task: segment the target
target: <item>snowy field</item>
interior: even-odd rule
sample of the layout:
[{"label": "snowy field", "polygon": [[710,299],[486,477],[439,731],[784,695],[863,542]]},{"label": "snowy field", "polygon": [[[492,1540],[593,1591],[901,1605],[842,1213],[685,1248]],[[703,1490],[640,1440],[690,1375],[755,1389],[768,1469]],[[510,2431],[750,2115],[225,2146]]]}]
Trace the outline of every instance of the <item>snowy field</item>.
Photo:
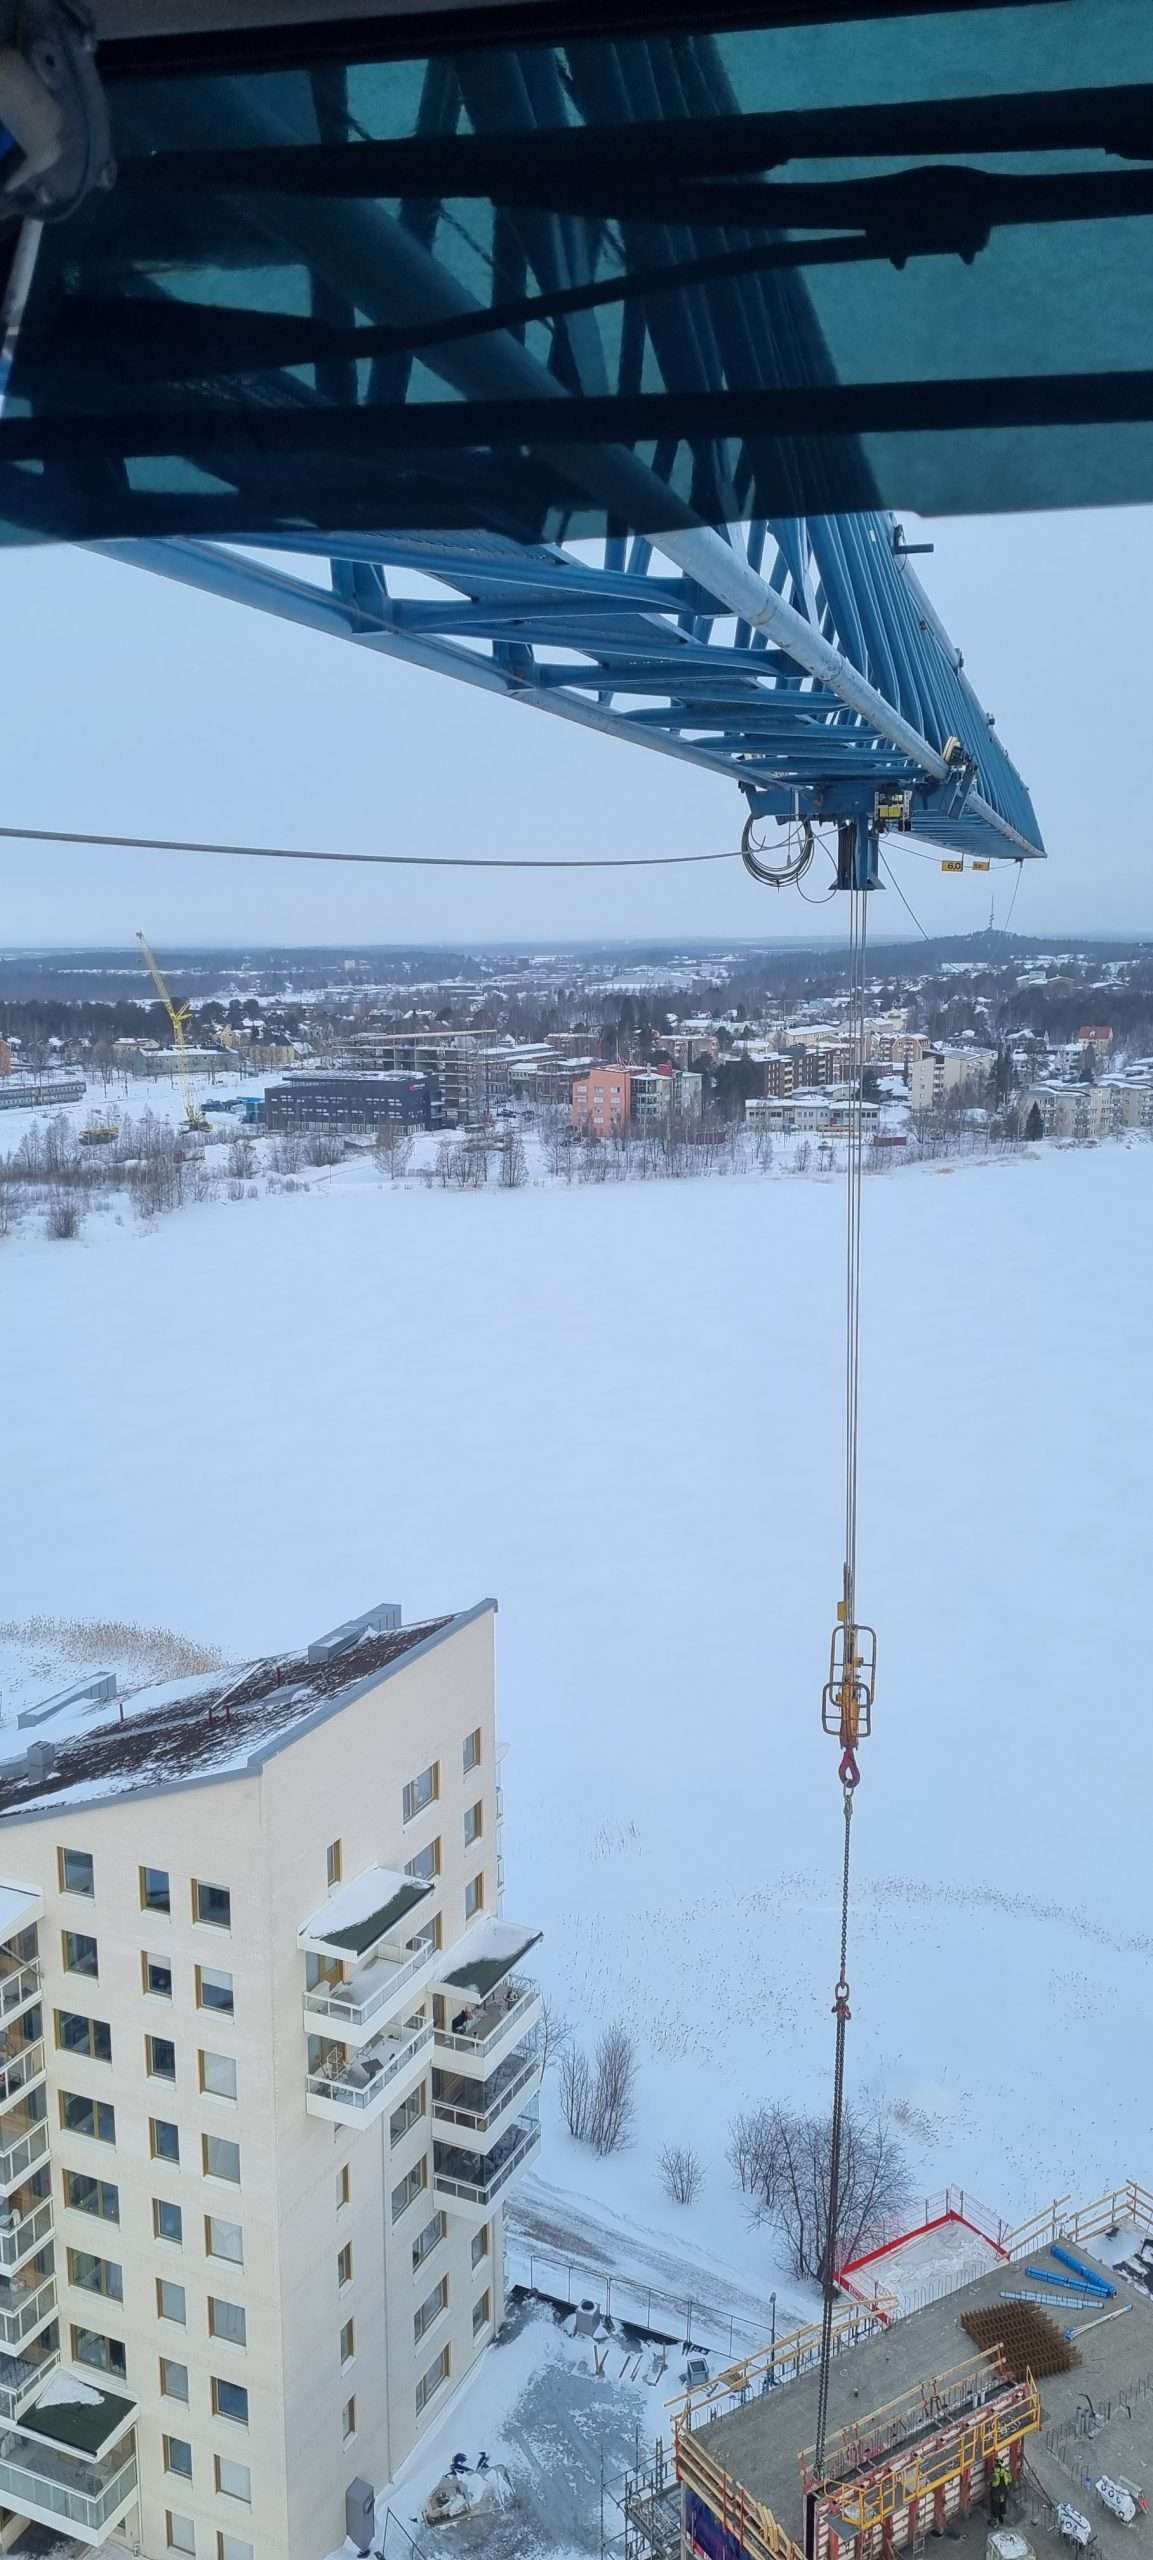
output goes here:
[{"label": "snowy field", "polygon": [[[231,1657],[287,1647],[389,1595],[412,1617],[499,1596],[507,1914],[543,1927],[546,1984],[583,2036],[620,2017],[636,2031],[641,2068],[635,2143],[611,2164],[574,2148],[552,2119],[526,2216],[559,2241],[617,2215],[650,2263],[715,2262],[754,2321],[779,2275],[767,2233],[751,2233],[722,2157],[732,2112],[765,2099],[826,2100],[840,1799],[818,1712],[839,1575],[841,1194],[831,1181],[746,1179],[457,1194],[388,1184],[354,1161],[292,1195],[212,1203],[144,1224],[121,1203],[89,1218],[78,1243],[51,1243],[30,1227],[0,1246],[6,1334],[6,1511],[0,1618],[94,1618],[173,1628]],[[858,1797],[851,2046],[854,2087],[898,2106],[926,2192],[955,2179],[1008,2217],[1152,2168],[1149,1860],[1153,1773],[1146,1767],[1139,1625],[1148,1585],[1153,1152],[1115,1146],[905,1172],[866,1187],[862,1605],[879,1630],[879,1703]],[[692,2142],[708,2167],[703,2199],[686,2213],[663,2198],[656,2157],[663,2141]]]}]

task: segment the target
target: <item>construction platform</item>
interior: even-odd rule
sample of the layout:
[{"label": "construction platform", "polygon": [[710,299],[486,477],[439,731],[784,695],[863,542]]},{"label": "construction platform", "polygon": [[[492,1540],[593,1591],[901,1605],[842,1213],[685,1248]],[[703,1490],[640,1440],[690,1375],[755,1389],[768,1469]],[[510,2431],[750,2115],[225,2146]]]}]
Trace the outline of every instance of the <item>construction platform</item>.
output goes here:
[{"label": "construction platform", "polygon": [[[1020,2262],[997,2267],[839,2353],[831,2369],[825,2460],[819,2481],[811,2477],[819,2385],[814,2371],[769,2390],[758,2372],[743,2391],[738,2368],[690,2407],[679,2428],[678,2467],[685,2490],[685,2549],[711,2560],[846,2560],[920,2549],[927,2534],[968,2539],[978,2524],[984,2540],[986,2481],[998,2456],[1010,2463],[1016,2477],[1008,2518],[1041,2551],[1076,2548],[1058,2530],[1057,2507],[1073,2505],[1090,2521],[1094,2549],[1109,2560],[1151,2535],[1143,2510],[1128,2527],[1112,2516],[1093,2484],[1102,2473],[1153,2498],[1153,2297],[1082,2246],[1077,2255],[1116,2291],[1098,2307],[1054,2295],[1050,2315],[1060,2332],[1073,2331],[1078,2360],[1068,2372],[1016,2380],[977,2354],[962,2319],[980,2308],[1013,2309],[1006,2294],[1039,2291]],[[1068,2271],[1042,2243],[1028,2262],[1068,2281]],[[710,2415],[729,2380],[735,2385],[720,2415]]]}]

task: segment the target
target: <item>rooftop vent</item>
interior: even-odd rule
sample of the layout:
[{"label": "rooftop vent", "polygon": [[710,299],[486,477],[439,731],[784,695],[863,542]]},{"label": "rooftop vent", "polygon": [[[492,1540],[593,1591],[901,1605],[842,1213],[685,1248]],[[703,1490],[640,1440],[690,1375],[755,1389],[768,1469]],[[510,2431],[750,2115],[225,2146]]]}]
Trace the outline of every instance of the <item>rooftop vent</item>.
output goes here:
[{"label": "rooftop vent", "polygon": [[36,1779],[44,1779],[57,1768],[59,1755],[57,1749],[49,1742],[35,1742],[28,1747],[24,1764],[30,1776]]},{"label": "rooftop vent", "polygon": [[362,1636],[392,1633],[400,1629],[402,1621],[401,1605],[390,1602],[382,1602],[359,1617],[343,1624],[312,1642],[307,1649],[307,1660],[316,1663],[326,1662],[349,1647]]}]

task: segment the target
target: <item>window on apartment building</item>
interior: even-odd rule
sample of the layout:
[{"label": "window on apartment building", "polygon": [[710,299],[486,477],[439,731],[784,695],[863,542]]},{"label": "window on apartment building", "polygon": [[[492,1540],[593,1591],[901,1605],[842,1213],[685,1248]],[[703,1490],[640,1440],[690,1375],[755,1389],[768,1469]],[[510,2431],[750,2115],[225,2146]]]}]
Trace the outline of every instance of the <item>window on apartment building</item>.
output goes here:
[{"label": "window on apartment building", "polygon": [[139,1870],[139,1887],[141,1908],[157,1913],[169,1914],[171,1910],[170,1878],[168,1871],[149,1866],[141,1866]]},{"label": "window on apartment building", "polygon": [[234,1984],[232,1974],[197,1964],[196,1970],[196,1990],[197,2004],[200,2008],[232,2015],[234,2011]]},{"label": "window on apartment building", "polygon": [[210,2296],[208,2304],[208,2326],[211,2335],[228,2343],[244,2347],[246,2343],[246,2312],[241,2304]]},{"label": "window on apartment building", "polygon": [[441,1950],[443,1939],[443,1923],[441,1914],[437,1914],[406,1942],[409,1950],[414,1953],[423,1949],[434,1952]]},{"label": "window on apartment building", "polygon": [[208,2214],[205,2218],[205,2255],[240,2265],[244,2264],[244,2240],[242,2227],[230,2221]]},{"label": "window on apartment building", "polygon": [[237,2065],[231,2057],[201,2049],[198,2060],[199,2084],[202,2092],[235,2101],[237,2097]]},{"label": "window on apartment building", "polygon": [[169,2549],[189,2556],[189,2560],[193,2560],[196,2551],[195,2528],[193,2519],[166,2511],[166,2541]]},{"label": "window on apartment building", "polygon": [[349,2165],[345,2164],[339,2171],[337,2179],[337,2195],[336,2199],[338,2211],[348,2205],[351,2199],[351,2174]]},{"label": "window on apartment building", "polygon": [[121,2342],[85,2328],[73,2326],[71,2330],[71,2352],[74,2360],[110,2373],[122,2379],[126,2376],[127,2366],[125,2348]]},{"label": "window on apartment building", "polygon": [[170,2039],[148,2035],[145,2040],[146,2048],[146,2069],[149,2075],[172,2081],[176,2079],[176,2047]]},{"label": "window on apartment building", "polygon": [[150,2157],[178,2164],[180,2157],[180,2142],[179,2129],[174,2123],[158,2119],[150,2119]]},{"label": "window on apartment building", "polygon": [[348,2441],[355,2435],[357,2423],[357,2410],[355,2394],[344,2405],[342,2416],[342,2431],[344,2442]]},{"label": "window on apartment building", "polygon": [[390,2116],[390,2139],[392,2147],[396,2146],[425,2113],[426,2099],[425,2087],[423,2082]]},{"label": "window on apartment building", "polygon": [[404,1786],[402,1802],[403,1818],[405,1824],[413,1819],[439,1796],[439,1763],[434,1763]]},{"label": "window on apartment building", "polygon": [[418,2381],[416,2388],[416,2411],[419,2416],[447,2378],[450,2370],[450,2350],[446,2343],[437,2357]]},{"label": "window on apartment building", "polygon": [[441,1870],[441,1843],[438,1837],[406,1864],[405,1874],[418,1881],[433,1882],[439,1877]]},{"label": "window on apartment building", "polygon": [[65,2169],[63,2175],[64,2199],[66,2206],[113,2223],[119,2223],[119,2190],[117,2186],[88,2175]]},{"label": "window on apartment building", "polygon": [[473,2233],[471,2245],[471,2264],[474,2269],[482,2263],[489,2254],[490,2241],[489,2236],[489,2227],[486,2223]]},{"label": "window on apartment building", "polygon": [[189,2371],[185,2364],[161,2357],[159,2361],[159,2378],[161,2395],[187,2404],[189,2400]]},{"label": "window on apartment building", "polygon": [[91,1854],[74,1849],[60,1848],[57,1850],[59,1890],[90,1897],[94,1895],[94,1863]]},{"label": "window on apartment building", "polygon": [[406,2178],[393,2189],[391,2199],[391,2217],[393,2222],[399,2219],[406,2209],[426,2189],[428,2176],[428,2162],[425,2156],[413,2165]]},{"label": "window on apartment building", "polygon": [[236,2142],[215,2135],[202,2133],[202,2158],[204,2175],[240,2184],[240,2148]]},{"label": "window on apartment building", "polygon": [[465,1809],[463,1821],[464,1843],[466,1849],[481,1839],[483,1828],[483,1808],[481,1802],[478,1801]]},{"label": "window on apartment building", "polygon": [[107,2023],[74,2013],[57,2010],[55,2014],[56,2046],[63,2051],[81,2053],[90,2058],[110,2063],[112,2058],[111,2031]]},{"label": "window on apartment building", "polygon": [[145,1952],[141,1957],[143,1989],[146,1995],[171,1999],[173,1987],[172,1967],[168,1960],[155,1957]]},{"label": "window on apartment building", "polygon": [[254,2552],[252,2544],[219,2530],[216,2537],[217,2545],[217,2560],[254,2560]]},{"label": "window on apartment building", "polygon": [[178,2205],[161,2199],[153,2199],[152,2213],[154,2236],[175,2245],[183,2245],[182,2210]]},{"label": "window on apartment building", "polygon": [[412,2251],[412,2267],[414,2274],[426,2259],[445,2237],[447,2229],[447,2216],[441,2211],[432,2217],[413,2244]]},{"label": "window on apartment building", "polygon": [[482,1910],[484,1903],[484,1874],[478,1874],[467,1883],[465,1891],[464,1904],[466,1920],[475,1916]]},{"label": "window on apartment building", "polygon": [[342,1842],[338,1839],[329,1845],[326,1854],[326,1862],[327,1882],[330,1889],[339,1883],[342,1877]]},{"label": "window on apartment building", "polygon": [[229,1889],[194,1879],[192,1886],[192,1899],[193,1917],[195,1921],[227,1930],[231,1928],[231,1897]]},{"label": "window on apartment building", "polygon": [[74,2286],[119,2302],[123,2300],[123,2276],[121,2266],[92,2253],[69,2248],[67,2252],[68,2280]]},{"label": "window on apartment building", "polygon": [[477,1727],[464,1738],[462,1758],[465,1776],[480,1766],[482,1753],[482,1729]]},{"label": "window on apartment building", "polygon": [[159,2277],[156,2281],[156,2295],[157,2317],[181,2325],[186,2325],[186,2300],[185,2289],[180,2285]]},{"label": "window on apartment building", "polygon": [[448,2300],[448,2278],[444,2275],[415,2312],[413,2321],[414,2341],[419,2344],[425,2333],[446,2308]]},{"label": "window on apartment building", "polygon": [[351,2362],[355,2354],[355,2322],[350,2318],[343,2326],[340,2333],[339,2352],[342,2367]]},{"label": "window on apartment building", "polygon": [[64,1970],[93,1978],[98,1978],[98,1947],[96,1939],[82,1933],[63,1931],[62,1936],[62,1958]]},{"label": "window on apartment building", "polygon": [[187,2441],[166,2434],[163,2439],[164,2464],[165,2470],[181,2478],[192,2479],[192,2447]]},{"label": "window on apartment building", "polygon": [[59,2096],[60,2119],[63,2130],[115,2144],[115,2114],[112,2106],[83,2094],[60,2091]]},{"label": "window on apartment building", "polygon": [[249,2505],[252,2501],[251,2471],[247,2465],[217,2454],[214,2458],[215,2485],[218,2493]]},{"label": "window on apartment building", "polygon": [[491,2299],[490,2292],[487,2288],[474,2306],[472,2316],[472,2330],[474,2338],[489,2324],[491,2317]]},{"label": "window on apartment building", "polygon": [[337,2257],[337,2274],[338,2286],[343,2288],[352,2280],[353,2268],[353,2258],[352,2243],[347,2243],[339,2251]]},{"label": "window on apartment building", "polygon": [[214,2414],[246,2427],[249,2419],[249,2404],[247,2388],[234,2381],[223,2377],[211,2377],[211,2401]]}]

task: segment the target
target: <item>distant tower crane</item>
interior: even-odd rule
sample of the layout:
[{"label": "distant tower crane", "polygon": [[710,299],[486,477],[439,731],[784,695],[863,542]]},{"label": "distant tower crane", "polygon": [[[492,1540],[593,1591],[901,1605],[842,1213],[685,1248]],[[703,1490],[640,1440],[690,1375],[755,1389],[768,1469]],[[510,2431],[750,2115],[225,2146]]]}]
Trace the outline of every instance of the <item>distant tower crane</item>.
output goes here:
[{"label": "distant tower crane", "polygon": [[186,1027],[191,1011],[190,1004],[176,1005],[158,963],[142,931],[136,934],[149,971],[170,1023],[177,1069],[184,1101],[185,1122],[189,1129],[200,1130],[207,1125],[197,1102],[187,1057]]}]

